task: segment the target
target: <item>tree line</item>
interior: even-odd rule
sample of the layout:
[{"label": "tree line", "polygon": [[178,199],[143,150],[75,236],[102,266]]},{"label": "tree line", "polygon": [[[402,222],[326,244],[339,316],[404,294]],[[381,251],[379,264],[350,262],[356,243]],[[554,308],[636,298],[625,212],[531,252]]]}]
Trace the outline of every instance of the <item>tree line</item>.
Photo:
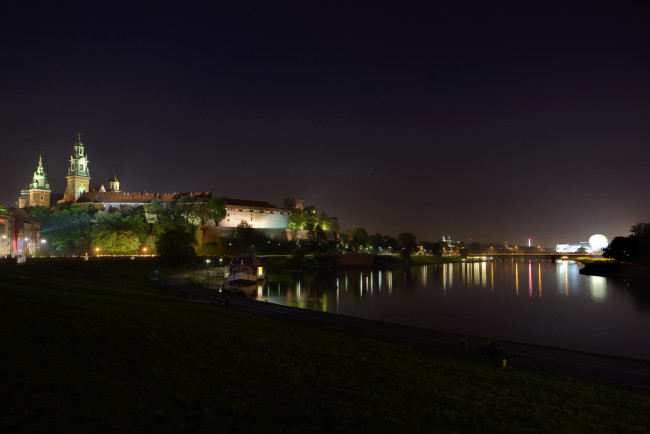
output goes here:
[{"label": "tree line", "polygon": [[650,266],[650,223],[639,223],[631,227],[629,236],[618,236],[613,239],[603,252],[603,257],[614,259],[619,262],[625,263],[629,263],[642,266]]},{"label": "tree line", "polygon": [[[216,197],[210,198],[207,202],[195,200],[188,195],[168,203],[162,203],[158,198],[142,206],[106,210],[99,210],[89,205],[77,204],[67,204],[51,209],[40,206],[25,209],[33,218],[41,223],[42,239],[46,240],[47,249],[62,255],[125,254],[147,253],[160,255],[174,262],[190,261],[198,250],[199,254],[214,256],[227,256],[243,251],[253,249],[260,254],[306,254],[331,255],[339,253],[373,253],[398,254],[407,259],[413,254],[424,253],[440,256],[451,252],[451,247],[442,241],[431,242],[419,241],[413,233],[406,232],[394,237],[377,233],[371,235],[361,226],[340,232],[338,219],[312,206],[293,210],[287,222],[290,228],[308,230],[307,239],[290,242],[266,238],[260,231],[256,231],[244,221],[236,228],[233,239],[219,238],[216,242],[201,246],[197,250],[200,227],[210,220],[218,222],[224,219],[226,214],[224,201]],[[461,242],[459,253],[464,256],[470,253]]]},{"label": "tree line", "polygon": [[41,223],[41,238],[46,241],[43,250],[32,254],[39,255],[53,251],[62,255],[157,253],[164,256],[182,258],[191,257],[198,242],[198,228],[207,221],[213,219],[220,222],[225,216],[225,204],[221,199],[213,197],[206,201],[197,201],[189,196],[184,196],[177,200],[164,204],[157,198],[144,206],[130,207],[121,209],[99,210],[90,205],[76,204],[66,204],[52,209],[41,206],[25,208],[29,215]]}]

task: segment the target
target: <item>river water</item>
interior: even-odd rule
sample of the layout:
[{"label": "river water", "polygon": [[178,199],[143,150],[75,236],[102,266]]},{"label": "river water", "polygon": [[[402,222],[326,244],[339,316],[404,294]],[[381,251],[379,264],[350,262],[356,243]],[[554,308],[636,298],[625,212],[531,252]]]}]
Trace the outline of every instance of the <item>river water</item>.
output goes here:
[{"label": "river water", "polygon": [[282,305],[453,332],[640,358],[650,359],[650,283],[646,281],[629,281],[579,274],[580,264],[573,261],[551,261],[547,259],[507,258],[489,262],[425,265],[386,270],[326,270],[299,272],[271,272],[252,295],[258,299]]}]

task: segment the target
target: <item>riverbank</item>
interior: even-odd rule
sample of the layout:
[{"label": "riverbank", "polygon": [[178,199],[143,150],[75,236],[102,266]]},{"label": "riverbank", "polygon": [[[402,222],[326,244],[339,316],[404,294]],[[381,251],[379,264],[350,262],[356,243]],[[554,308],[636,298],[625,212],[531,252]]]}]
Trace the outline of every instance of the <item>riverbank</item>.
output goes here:
[{"label": "riverbank", "polygon": [[581,261],[585,265],[580,270],[581,274],[585,275],[637,279],[650,279],[650,267],[635,266],[631,264],[623,264],[611,261],[600,261],[589,262]]},{"label": "riverbank", "polygon": [[[269,270],[303,270],[325,268],[369,268],[384,269],[404,266],[407,265],[425,265],[462,262],[461,256],[443,256],[415,255],[411,256],[410,261],[405,260],[401,255],[356,255],[360,257],[367,256],[372,258],[371,262],[364,258],[360,258],[356,261],[346,261],[347,265],[341,265],[334,255],[316,255],[310,254],[305,256],[279,255],[263,255],[259,257]],[[345,255],[351,257],[355,255]]]},{"label": "riverbank", "polygon": [[140,432],[144,431],[241,432],[368,432],[420,432],[443,431],[500,432],[609,431],[642,432],[647,428],[650,394],[645,391],[528,368],[504,369],[489,360],[417,345],[401,338],[390,342],[336,328],[255,314],[238,305],[252,302],[232,298],[231,310],[207,302],[195,303],[184,285],[174,286],[151,280],[154,271],[148,264],[125,261],[110,263],[84,261],[72,263],[0,265],[0,307],[3,320],[2,359],[0,373],[5,404],[0,419],[1,432],[61,431],[68,432]]}]

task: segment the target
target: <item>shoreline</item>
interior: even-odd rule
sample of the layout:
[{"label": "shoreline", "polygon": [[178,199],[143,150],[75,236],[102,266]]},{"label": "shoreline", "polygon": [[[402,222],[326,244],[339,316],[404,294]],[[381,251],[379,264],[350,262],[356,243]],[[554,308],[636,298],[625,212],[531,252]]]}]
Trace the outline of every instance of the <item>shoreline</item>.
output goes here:
[{"label": "shoreline", "polygon": [[578,272],[583,275],[619,278],[624,278],[646,280],[650,280],[650,268],[628,264],[622,264],[615,262],[595,262],[591,263],[583,263],[584,266]]},{"label": "shoreline", "polygon": [[[439,350],[449,353],[460,353],[460,340],[466,340],[469,357],[482,358],[479,349],[487,337],[469,335],[384,322],[324,312],[320,312],[280,305],[238,296],[230,296],[213,290],[184,283],[180,285],[175,283],[176,288],[193,301],[218,305],[227,297],[232,309],[256,315],[305,324],[316,327],[337,331],[350,336],[362,336],[398,344],[412,345]],[[579,377],[594,379],[641,389],[650,390],[650,360],[623,356],[592,353],[573,349],[552,347],[531,343],[517,342],[499,339],[500,346],[513,357],[512,366],[516,368],[530,368],[556,372]]]}]

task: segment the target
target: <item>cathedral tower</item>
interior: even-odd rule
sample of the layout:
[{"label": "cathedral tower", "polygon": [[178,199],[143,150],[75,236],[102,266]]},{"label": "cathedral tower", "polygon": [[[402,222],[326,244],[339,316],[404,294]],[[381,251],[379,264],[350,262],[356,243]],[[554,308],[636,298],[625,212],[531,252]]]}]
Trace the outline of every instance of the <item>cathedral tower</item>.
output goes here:
[{"label": "cathedral tower", "polygon": [[112,176],[108,181],[109,187],[109,191],[115,192],[119,192],[120,190],[119,186],[120,186],[118,179],[117,179],[115,174],[114,171]]},{"label": "cathedral tower", "polygon": [[74,146],[74,152],[70,159],[70,166],[68,170],[67,181],[67,187],[65,192],[63,202],[76,202],[79,196],[89,190],[89,184],[90,180],[87,156],[84,151],[84,146],[81,141],[80,134],[78,134],[78,138]]},{"label": "cathedral tower", "polygon": [[50,196],[51,192],[50,185],[47,179],[47,175],[44,169],[42,161],[42,155],[40,155],[37,168],[33,175],[33,179],[26,189],[21,190],[21,195],[18,201],[18,207],[22,208],[41,205],[50,208]]}]

